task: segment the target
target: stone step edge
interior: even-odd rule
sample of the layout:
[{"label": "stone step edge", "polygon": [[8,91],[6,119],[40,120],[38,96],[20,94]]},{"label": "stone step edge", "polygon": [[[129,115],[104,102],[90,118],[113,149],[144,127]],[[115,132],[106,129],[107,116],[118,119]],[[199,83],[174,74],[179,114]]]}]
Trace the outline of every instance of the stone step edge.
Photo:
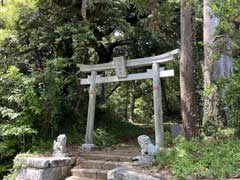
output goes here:
[{"label": "stone step edge", "polygon": [[110,170],[103,170],[97,169],[83,168],[74,168],[70,170],[73,171],[82,171],[95,172],[99,172],[106,173]]},{"label": "stone step edge", "polygon": [[[111,161],[97,160],[80,159],[78,159],[78,163],[89,163],[103,164],[107,164],[122,165],[133,165],[137,163],[133,162],[129,162],[125,161],[127,162],[121,161],[123,162],[119,161]],[[82,164],[78,164],[80,165]]]},{"label": "stone step edge", "polygon": [[107,178],[107,174],[109,170],[92,169],[79,168],[75,169],[74,167],[71,171],[73,176],[82,177],[97,179],[103,179]]},{"label": "stone step edge", "polygon": [[[75,176],[71,176],[65,179],[66,180],[95,180],[95,179],[83,177]],[[97,179],[100,180],[104,180],[102,179]]]},{"label": "stone step edge", "polygon": [[80,158],[81,157],[85,159],[90,158],[96,158],[111,159],[117,159],[124,160],[130,162],[128,161],[132,161],[132,156],[121,156],[123,155],[119,156],[106,154],[80,154]]},{"label": "stone step edge", "polygon": [[119,157],[130,157],[128,158],[134,157],[132,155],[128,155],[118,154],[112,154],[98,153],[93,153],[95,152],[91,153],[87,153],[83,152],[84,153],[80,153],[80,157],[83,156],[100,156],[100,157],[104,156]]},{"label": "stone step edge", "polygon": [[128,162],[114,161],[110,161],[94,160],[80,160],[79,162],[78,160],[74,168],[77,169],[81,168],[88,169],[95,169],[106,170],[110,170],[114,169],[118,167],[133,167],[137,165],[139,165],[135,162]]}]

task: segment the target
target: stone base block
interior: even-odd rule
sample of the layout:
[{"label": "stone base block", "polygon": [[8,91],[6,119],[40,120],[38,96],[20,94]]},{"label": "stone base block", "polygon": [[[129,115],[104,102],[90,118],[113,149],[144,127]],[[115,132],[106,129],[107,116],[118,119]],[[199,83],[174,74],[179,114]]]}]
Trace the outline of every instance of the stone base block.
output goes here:
[{"label": "stone base block", "polygon": [[53,168],[41,169],[28,168],[19,170],[17,174],[18,174],[16,179],[23,180],[23,179],[30,180],[59,180],[69,175],[70,169],[71,171],[72,166],[65,166],[63,167],[57,167]]},{"label": "stone base block", "polygon": [[67,158],[47,157],[27,157],[18,160],[18,164],[21,163],[21,168],[17,171],[17,175],[16,180],[59,180],[64,178],[70,175],[70,171],[73,166],[75,163],[75,159],[73,158]]}]

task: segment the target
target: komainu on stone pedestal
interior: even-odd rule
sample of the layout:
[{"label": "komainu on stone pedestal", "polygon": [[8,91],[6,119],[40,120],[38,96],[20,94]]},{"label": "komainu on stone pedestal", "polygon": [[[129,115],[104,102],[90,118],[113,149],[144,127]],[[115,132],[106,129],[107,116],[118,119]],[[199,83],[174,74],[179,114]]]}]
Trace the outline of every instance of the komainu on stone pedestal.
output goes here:
[{"label": "komainu on stone pedestal", "polygon": [[153,144],[152,143],[150,139],[147,135],[142,135],[138,137],[138,142],[141,148],[141,156],[137,156],[133,158],[133,161],[138,161],[140,165],[141,164],[150,164],[154,159],[154,154],[155,156],[158,151],[158,148]]},{"label": "komainu on stone pedestal", "polygon": [[150,136],[144,135],[142,135],[138,137],[138,142],[141,148],[141,154],[144,155],[154,156],[158,151],[158,148],[153,144],[152,143],[149,137]]},{"label": "komainu on stone pedestal", "polygon": [[69,152],[68,154],[66,146],[67,140],[67,138],[65,134],[62,134],[57,137],[57,141],[54,140],[53,147],[53,157],[67,157],[69,156]]}]

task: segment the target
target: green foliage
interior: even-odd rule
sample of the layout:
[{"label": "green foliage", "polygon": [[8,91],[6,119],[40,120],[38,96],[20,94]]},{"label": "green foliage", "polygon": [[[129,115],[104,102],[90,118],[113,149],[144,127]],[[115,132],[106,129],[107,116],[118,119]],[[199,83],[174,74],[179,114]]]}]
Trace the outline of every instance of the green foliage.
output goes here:
[{"label": "green foliage", "polygon": [[223,102],[224,102],[225,110],[228,114],[227,115],[227,123],[229,127],[232,127],[240,129],[240,103],[239,105],[240,99],[240,64],[239,60],[236,60],[234,66],[234,71],[232,77],[224,81],[223,82],[220,86],[225,88],[224,96],[222,96]]},{"label": "green foliage", "polygon": [[4,176],[3,180],[15,180],[16,178],[16,172],[13,172],[9,174],[5,176]]},{"label": "green foliage", "polygon": [[9,167],[5,165],[8,160],[8,158],[12,157],[21,149],[26,148],[26,144],[25,140],[30,137],[36,134],[37,132],[32,126],[31,122],[25,120],[28,116],[27,108],[26,104],[29,99],[27,95],[23,93],[31,91],[33,87],[32,85],[33,79],[27,77],[20,73],[18,68],[14,66],[9,66],[4,73],[4,71],[1,71],[0,86],[0,123],[0,157],[2,160],[1,167],[1,172],[6,172]]},{"label": "green foliage", "polygon": [[127,142],[128,140],[135,139],[140,135],[144,133],[144,129],[136,125],[134,125],[128,122],[120,121],[114,122],[113,120],[112,125],[107,126],[109,132],[110,132],[118,138],[123,142]]},{"label": "green foliage", "polygon": [[[12,1],[4,1],[4,5],[0,7],[0,133],[0,158],[5,164],[9,163],[15,154],[26,151],[37,152],[42,152],[50,150],[53,139],[60,133],[65,133],[68,137],[68,143],[79,143],[83,142],[87,116],[88,100],[88,88],[80,86],[78,78],[86,75],[78,73],[77,63],[92,64],[107,63],[114,57],[122,55],[129,59],[160,54],[176,48],[179,37],[179,17],[179,1],[159,1],[148,6],[149,2],[145,0],[117,0],[89,1],[87,20],[83,22],[80,9],[81,5],[76,1],[54,1],[50,2],[43,0],[16,0]],[[127,141],[143,133],[142,129],[129,123],[129,120],[146,123],[152,123],[152,85],[150,80],[138,82],[121,84],[116,90],[112,92],[115,85],[108,85],[100,87],[97,96],[98,107],[96,109],[96,140],[99,145],[109,146],[123,140]],[[166,100],[165,104],[169,104],[170,110],[179,110],[178,105],[179,88],[175,86],[177,79],[173,82],[167,80],[165,89],[172,92],[166,93]],[[178,63],[168,66],[177,69]],[[120,36],[114,36],[116,31],[121,32]],[[154,17],[149,16],[155,8]],[[140,69],[141,73],[147,69]],[[133,87],[131,92],[129,85]]]},{"label": "green foliage", "polygon": [[99,129],[99,128],[95,130],[94,137],[94,141],[96,144],[96,145],[104,147],[108,147],[113,145],[119,143],[119,139],[117,139],[114,135],[109,133],[104,129]]},{"label": "green foliage", "polygon": [[130,140],[135,139],[140,135],[144,133],[144,129],[138,126],[124,120],[121,116],[117,116],[114,112],[108,110],[110,109],[106,109],[102,107],[101,109],[98,109],[96,121],[96,126],[98,127],[94,134],[94,139],[98,145],[103,146],[111,146],[118,143],[122,142],[126,142]]},{"label": "green foliage", "polygon": [[178,138],[175,143],[175,147],[163,150],[157,155],[156,163],[162,168],[166,168],[170,169],[173,179],[184,180],[187,176],[191,176],[199,179],[203,178],[208,179],[219,179],[235,177],[237,175],[239,175],[240,151],[240,142],[238,139],[222,140],[212,141],[208,140],[203,140],[199,141],[197,140],[187,141],[182,138]]},{"label": "green foliage", "polygon": [[11,169],[11,173],[7,174],[9,175],[4,176],[3,180],[15,180],[16,178],[17,171],[22,168],[24,168],[23,161],[24,158],[33,156],[33,154],[26,153],[22,153],[17,155],[16,155],[13,161],[14,161],[12,171]]},{"label": "green foliage", "polygon": [[34,154],[39,154],[44,153],[51,152],[53,148],[53,140],[49,139],[51,140],[44,140],[40,139],[36,141],[32,144],[32,145],[30,150],[28,151]]},{"label": "green foliage", "polygon": [[0,136],[4,137],[5,136],[19,136],[36,134],[37,132],[37,131],[25,125],[21,126],[17,126],[17,127],[14,125],[6,124],[4,125],[0,125],[0,130],[1,128],[0,135]]},{"label": "green foliage", "polygon": [[239,42],[238,42],[240,35],[237,26],[236,28],[238,21],[239,23],[240,14],[239,10],[240,6],[238,1],[234,0],[227,0],[229,1],[221,0],[211,0],[211,7],[213,10],[215,14],[219,19],[219,24],[217,28],[217,33],[220,34],[227,35],[231,38],[232,42],[236,49],[236,44],[239,48]]}]

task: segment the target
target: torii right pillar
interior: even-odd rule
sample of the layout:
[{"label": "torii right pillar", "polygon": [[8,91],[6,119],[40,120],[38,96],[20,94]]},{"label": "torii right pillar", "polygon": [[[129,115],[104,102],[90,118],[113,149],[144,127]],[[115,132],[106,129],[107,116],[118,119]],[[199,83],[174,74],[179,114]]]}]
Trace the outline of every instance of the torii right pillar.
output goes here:
[{"label": "torii right pillar", "polygon": [[160,75],[160,71],[159,64],[155,63],[152,64],[153,76],[153,88],[154,106],[154,114],[155,132],[155,143],[157,148],[163,148],[164,144],[164,137],[163,118],[163,111],[162,106],[161,85],[159,75]]}]

